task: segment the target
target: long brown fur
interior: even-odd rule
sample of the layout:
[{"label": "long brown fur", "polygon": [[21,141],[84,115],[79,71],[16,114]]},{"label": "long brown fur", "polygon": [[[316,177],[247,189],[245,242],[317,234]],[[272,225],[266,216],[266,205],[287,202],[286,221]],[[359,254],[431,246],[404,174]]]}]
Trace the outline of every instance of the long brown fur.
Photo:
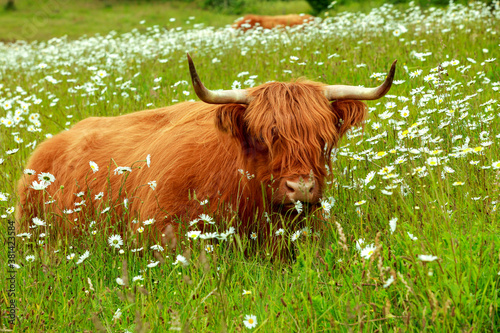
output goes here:
[{"label": "long brown fur", "polygon": [[233,24],[233,28],[245,31],[260,26],[265,29],[272,29],[276,27],[281,27],[301,25],[305,23],[310,22],[314,17],[310,15],[305,14],[301,15],[294,14],[274,16],[265,16],[249,14],[237,21]]},{"label": "long brown fur", "polygon": [[[331,153],[342,135],[352,126],[361,124],[366,115],[366,104],[349,100],[330,103],[323,95],[323,84],[307,81],[288,82],[271,82],[248,90],[254,99],[248,106],[236,104],[212,105],[201,102],[186,102],[154,110],[147,110],[116,117],[92,117],[81,121],[71,128],[40,144],[25,166],[38,172],[50,172],[57,179],[43,191],[37,191],[29,187],[38,175],[25,175],[19,182],[18,230],[27,231],[33,217],[38,217],[57,226],[61,232],[70,232],[81,224],[84,216],[98,220],[104,218],[100,213],[110,202],[114,213],[110,218],[112,224],[126,226],[131,219],[156,219],[154,237],[158,236],[172,224],[177,231],[179,221],[186,223],[204,213],[219,218],[238,218],[241,223],[239,231],[243,233],[254,230],[254,221],[260,221],[264,212],[273,213],[286,194],[280,192],[280,181],[292,176],[313,174],[317,185],[316,200],[321,197]],[[134,171],[122,175],[114,174],[116,166],[132,166]],[[75,203],[86,200],[80,212],[65,214],[63,210],[76,208]],[[88,161],[95,161],[100,170],[93,174]],[[191,198],[195,195],[198,200],[209,199],[210,204],[203,206]],[[154,191],[146,184],[154,179],[158,184]],[[104,191],[103,201],[95,200],[93,195]],[[145,161],[147,154],[151,154],[151,166],[147,166]],[[79,199],[75,194],[82,191],[87,195]],[[122,205],[125,198],[129,200],[127,209]],[[55,202],[45,204],[50,198]]]}]

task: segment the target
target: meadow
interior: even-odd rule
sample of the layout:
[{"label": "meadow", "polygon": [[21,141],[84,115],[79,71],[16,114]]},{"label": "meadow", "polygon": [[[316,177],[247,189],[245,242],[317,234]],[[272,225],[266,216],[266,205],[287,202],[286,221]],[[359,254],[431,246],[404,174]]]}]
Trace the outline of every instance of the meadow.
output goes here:
[{"label": "meadow", "polygon": [[[0,263],[14,258],[16,265],[0,269],[1,331],[27,332],[161,332],[165,331],[226,332],[436,331],[495,332],[500,326],[500,248],[498,207],[500,198],[500,70],[497,59],[500,54],[500,7],[472,3],[441,8],[384,5],[367,12],[332,12],[304,28],[237,33],[228,26],[213,27],[193,16],[177,20],[178,27],[169,29],[137,20],[134,30],[75,38],[62,37],[39,41],[0,44],[0,236],[2,244]],[[181,245],[173,252],[146,241],[138,243],[139,235],[120,235],[114,227],[96,228],[95,223],[105,223],[114,207],[104,210],[101,221],[80,220],[82,236],[48,237],[55,232],[49,222],[32,225],[32,232],[15,235],[15,250],[6,246],[16,207],[16,183],[37,144],[89,116],[115,116],[141,110],[162,107],[197,98],[190,84],[186,53],[190,53],[206,86],[212,89],[248,88],[270,81],[286,81],[302,77],[331,84],[375,86],[383,81],[392,61],[398,60],[395,82],[389,94],[379,101],[368,101],[369,115],[364,128],[355,128],[343,138],[335,152],[331,174],[322,204],[328,222],[322,228],[293,230],[293,223],[279,235],[294,255],[291,261],[276,260],[249,235],[230,234],[218,242],[189,234],[179,235]],[[17,319],[10,325],[10,302],[15,301]],[[11,270],[15,270],[15,293],[9,291]],[[226,231],[225,221],[220,221],[220,232]]]}]

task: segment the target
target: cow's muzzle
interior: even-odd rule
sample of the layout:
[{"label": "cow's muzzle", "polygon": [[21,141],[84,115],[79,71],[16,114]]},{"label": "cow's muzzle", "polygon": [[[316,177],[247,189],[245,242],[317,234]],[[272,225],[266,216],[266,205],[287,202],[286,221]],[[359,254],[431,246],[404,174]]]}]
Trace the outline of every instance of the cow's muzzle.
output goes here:
[{"label": "cow's muzzle", "polygon": [[282,179],[280,185],[280,191],[283,195],[283,203],[294,203],[300,201],[306,203],[311,203],[313,204],[319,201],[320,195],[319,191],[319,187],[316,180],[308,175],[304,175],[302,176],[298,176],[287,178]]}]

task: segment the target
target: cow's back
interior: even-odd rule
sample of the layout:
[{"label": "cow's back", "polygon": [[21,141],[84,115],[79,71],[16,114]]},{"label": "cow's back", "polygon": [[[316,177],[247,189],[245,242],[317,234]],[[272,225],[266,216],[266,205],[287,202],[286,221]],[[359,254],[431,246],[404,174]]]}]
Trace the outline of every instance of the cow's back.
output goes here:
[{"label": "cow's back", "polygon": [[299,25],[309,22],[314,18],[313,16],[304,14],[305,15],[290,14],[286,15],[268,16],[260,15],[248,14],[233,24],[233,28],[242,30],[246,31],[253,28],[258,24],[260,26],[265,29],[272,29],[278,27],[283,27]]},{"label": "cow's back", "polygon": [[[58,134],[39,145],[27,163],[26,168],[35,170],[37,175],[25,175],[19,182],[20,203],[18,213],[21,229],[25,230],[33,217],[48,218],[47,212],[66,229],[71,229],[80,223],[72,217],[79,214],[66,212],[77,209],[76,203],[86,200],[84,211],[97,214],[109,204],[114,204],[116,214],[131,213],[141,219],[155,218],[160,219],[168,215],[178,215],[188,207],[188,192],[190,188],[199,188],[204,178],[218,178],[217,173],[206,172],[211,163],[219,163],[217,172],[227,163],[234,165],[234,161],[222,161],[233,154],[231,144],[221,139],[214,126],[214,106],[203,103],[186,102],[162,109],[147,110],[116,117],[91,117],[78,122],[69,130]],[[57,179],[44,191],[36,191],[30,186],[40,172],[50,172]],[[119,174],[114,170],[118,167],[133,167],[132,173]],[[103,191],[106,204],[94,200],[95,195]],[[90,167],[90,160],[99,165],[99,171],[94,173]],[[128,211],[121,207],[125,197],[129,200]],[[154,180],[158,184],[155,191],[147,184]],[[150,166],[145,165],[148,154],[151,158]],[[84,197],[78,198],[75,194],[84,191]],[[45,204],[51,198],[53,203]],[[205,175],[199,175],[201,169]]]}]

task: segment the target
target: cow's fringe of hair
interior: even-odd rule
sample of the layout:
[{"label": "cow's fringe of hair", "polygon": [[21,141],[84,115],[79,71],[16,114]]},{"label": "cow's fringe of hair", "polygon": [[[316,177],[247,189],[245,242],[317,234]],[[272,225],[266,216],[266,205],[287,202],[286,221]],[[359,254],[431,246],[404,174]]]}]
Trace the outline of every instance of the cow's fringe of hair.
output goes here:
[{"label": "cow's fringe of hair", "polygon": [[251,90],[251,94],[255,99],[245,113],[245,121],[249,126],[249,134],[256,138],[261,138],[271,154],[271,171],[283,177],[300,172],[307,175],[312,169],[314,174],[322,177],[326,176],[325,164],[329,165],[332,150],[338,143],[347,130],[353,126],[361,125],[366,116],[366,106],[363,102],[350,100],[334,102],[330,104],[323,94],[324,84],[309,81],[299,80],[295,82],[273,82],[265,84]]}]

